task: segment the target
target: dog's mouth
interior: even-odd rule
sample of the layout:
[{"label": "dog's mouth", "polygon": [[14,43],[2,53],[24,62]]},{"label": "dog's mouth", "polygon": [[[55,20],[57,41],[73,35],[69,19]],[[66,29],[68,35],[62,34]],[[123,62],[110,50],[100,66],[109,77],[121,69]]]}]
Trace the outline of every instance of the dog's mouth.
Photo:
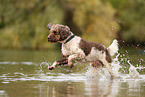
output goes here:
[{"label": "dog's mouth", "polygon": [[48,39],[48,42],[55,43],[58,41],[56,40]]}]

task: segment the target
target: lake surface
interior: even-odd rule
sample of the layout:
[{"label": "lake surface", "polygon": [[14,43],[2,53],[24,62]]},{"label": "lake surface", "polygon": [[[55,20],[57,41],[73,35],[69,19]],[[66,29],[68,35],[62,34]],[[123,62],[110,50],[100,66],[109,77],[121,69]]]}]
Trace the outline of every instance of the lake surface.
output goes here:
[{"label": "lake surface", "polygon": [[18,50],[0,50],[0,97],[145,97],[145,50],[121,50],[117,56],[114,59],[112,66],[113,73],[115,74],[115,78],[111,78],[106,68],[100,68],[97,70],[89,66],[89,64],[77,64],[71,69],[67,66],[60,66],[52,71],[47,70],[48,65],[50,65],[56,60],[60,59],[61,55],[59,51],[55,50],[41,51]]}]

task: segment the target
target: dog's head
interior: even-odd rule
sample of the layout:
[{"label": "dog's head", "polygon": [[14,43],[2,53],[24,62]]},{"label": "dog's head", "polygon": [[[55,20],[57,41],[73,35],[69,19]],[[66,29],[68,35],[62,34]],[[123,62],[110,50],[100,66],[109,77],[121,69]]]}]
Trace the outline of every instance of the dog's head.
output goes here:
[{"label": "dog's head", "polygon": [[71,29],[67,26],[62,25],[58,24],[55,25],[51,23],[50,22],[47,26],[47,27],[50,32],[50,33],[47,38],[49,42],[55,43],[56,42],[62,42],[66,40],[72,33],[70,30]]}]

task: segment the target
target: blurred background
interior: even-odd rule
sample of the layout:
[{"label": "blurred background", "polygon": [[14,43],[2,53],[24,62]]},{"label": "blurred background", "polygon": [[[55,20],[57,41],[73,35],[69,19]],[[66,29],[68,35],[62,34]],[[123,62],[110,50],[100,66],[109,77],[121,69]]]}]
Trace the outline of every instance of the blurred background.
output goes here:
[{"label": "blurred background", "polygon": [[97,42],[104,44],[108,47],[114,38],[117,38],[119,41],[120,47],[131,47],[141,49],[145,49],[145,0],[0,0],[0,48],[17,49],[37,49],[41,50],[46,49],[51,49],[56,47],[56,44],[48,43],[47,38],[49,32],[47,29],[47,24],[51,22],[55,24],[61,24],[68,25],[71,29],[71,31],[77,35],[81,36],[82,38],[90,41]]},{"label": "blurred background", "polygon": [[[145,97],[145,28],[145,0],[0,0],[0,97],[69,97],[139,97]],[[53,62],[61,59],[60,46],[58,43],[52,43],[48,42],[47,37],[49,33],[47,26],[49,22],[56,24],[61,24],[68,25],[73,33],[80,36],[84,39],[90,41],[97,42],[109,46],[114,38],[118,39],[120,47],[119,54],[118,53],[115,59],[115,56],[112,63],[113,73],[118,76],[114,79],[110,79],[105,68],[100,69],[98,73],[95,69],[91,68],[87,63],[78,64],[71,69],[67,66],[59,66],[55,70],[51,71],[47,69]]]}]

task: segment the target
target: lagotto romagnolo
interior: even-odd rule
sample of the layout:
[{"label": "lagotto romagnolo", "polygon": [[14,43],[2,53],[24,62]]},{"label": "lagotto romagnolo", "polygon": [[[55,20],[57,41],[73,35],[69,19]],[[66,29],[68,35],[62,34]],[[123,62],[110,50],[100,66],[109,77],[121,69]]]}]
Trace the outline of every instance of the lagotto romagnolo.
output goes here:
[{"label": "lagotto romagnolo", "polygon": [[111,66],[112,58],[111,58],[114,54],[118,52],[118,42],[115,38],[115,41],[114,39],[111,45],[107,48],[103,45],[98,43],[90,42],[89,42],[85,40],[80,37],[73,34],[68,26],[57,24],[55,25],[51,23],[50,22],[47,26],[48,30],[49,28],[50,33],[47,38],[49,42],[56,43],[54,42],[58,42],[62,43],[62,47],[61,49],[63,57],[61,60],[57,61],[56,61],[51,65],[53,66],[48,66],[48,69],[51,70],[55,68],[57,66],[67,64],[72,68],[74,63],[77,62],[87,62],[91,63],[91,66],[96,67],[96,68],[100,66],[106,66],[107,69],[111,75],[112,76],[113,76]]}]

